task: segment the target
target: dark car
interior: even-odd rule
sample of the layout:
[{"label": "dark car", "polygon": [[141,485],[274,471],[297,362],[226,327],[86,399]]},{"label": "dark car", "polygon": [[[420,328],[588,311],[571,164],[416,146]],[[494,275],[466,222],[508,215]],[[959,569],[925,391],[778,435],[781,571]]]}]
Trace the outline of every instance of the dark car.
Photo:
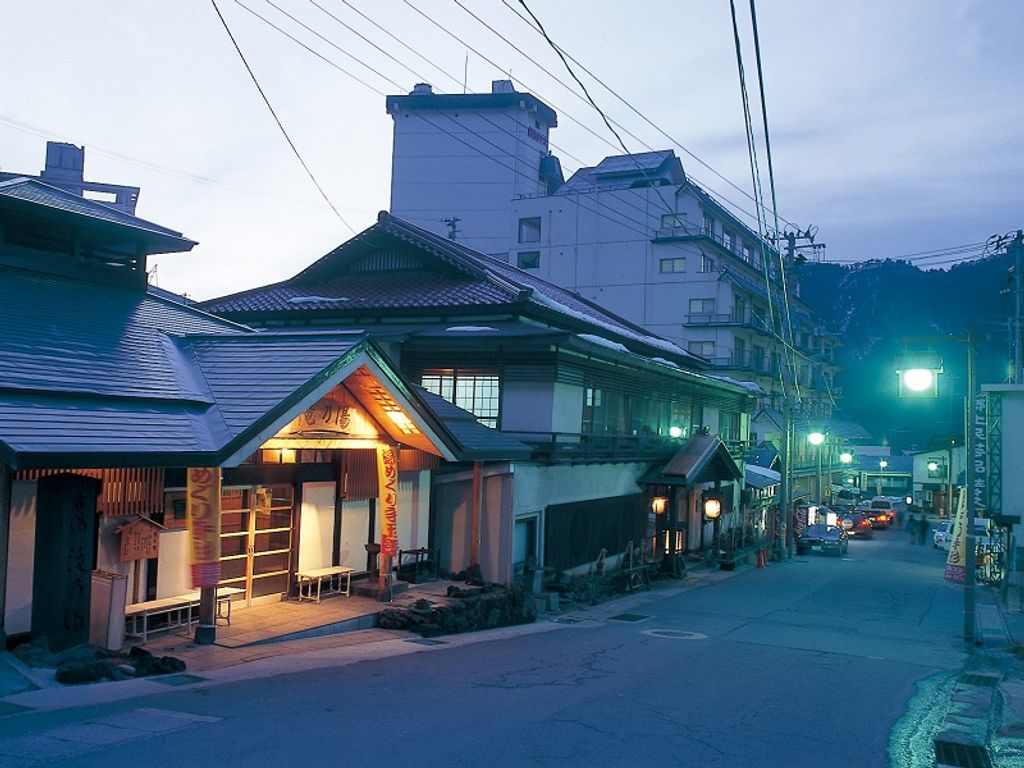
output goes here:
[{"label": "dark car", "polygon": [[848,512],[841,515],[839,523],[849,537],[870,538],[873,536],[873,530],[872,519],[866,514],[862,512]]},{"label": "dark car", "polygon": [[848,550],[848,536],[841,526],[816,524],[807,527],[797,540],[796,545],[797,554],[806,554],[813,551],[818,551],[824,554],[833,554],[837,556],[843,556]]}]

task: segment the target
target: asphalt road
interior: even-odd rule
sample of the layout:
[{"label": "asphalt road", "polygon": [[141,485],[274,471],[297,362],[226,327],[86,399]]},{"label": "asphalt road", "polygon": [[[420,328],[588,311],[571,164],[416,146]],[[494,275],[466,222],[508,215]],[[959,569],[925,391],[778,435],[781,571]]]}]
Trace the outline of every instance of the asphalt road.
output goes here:
[{"label": "asphalt road", "polygon": [[944,554],[927,546],[911,546],[901,531],[883,531],[870,541],[852,541],[846,559],[809,555],[762,569],[707,573],[529,627],[461,637],[429,646],[407,642],[404,654],[235,682],[176,689],[164,694],[56,712],[15,715],[0,719],[0,766],[299,766],[541,766],[652,765],[683,766],[928,766],[911,742],[929,740],[928,691],[960,669],[964,659],[961,588],[943,581]]}]

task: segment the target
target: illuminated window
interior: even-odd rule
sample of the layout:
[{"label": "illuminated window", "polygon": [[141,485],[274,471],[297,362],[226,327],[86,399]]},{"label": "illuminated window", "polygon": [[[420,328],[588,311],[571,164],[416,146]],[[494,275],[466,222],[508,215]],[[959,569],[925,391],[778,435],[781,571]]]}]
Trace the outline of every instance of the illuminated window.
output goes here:
[{"label": "illuminated window", "polygon": [[499,376],[494,372],[460,369],[448,369],[446,370],[426,370],[421,376],[421,384],[424,388],[476,416],[479,423],[495,429],[498,423],[500,400],[500,389]]}]

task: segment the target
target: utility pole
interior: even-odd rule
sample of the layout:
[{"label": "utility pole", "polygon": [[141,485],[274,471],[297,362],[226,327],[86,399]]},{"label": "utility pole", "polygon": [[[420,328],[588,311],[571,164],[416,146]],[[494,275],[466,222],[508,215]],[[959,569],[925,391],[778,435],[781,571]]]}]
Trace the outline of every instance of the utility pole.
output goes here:
[{"label": "utility pole", "polygon": [[456,240],[459,232],[457,225],[461,220],[459,217],[442,218],[442,223],[446,225],[449,229],[448,235],[448,239]]},{"label": "utility pole", "polygon": [[1024,236],[1021,229],[1017,231],[1007,250],[1014,258],[1014,286],[1015,310],[1012,324],[1013,336],[1013,382],[1017,384],[1024,383],[1024,353],[1022,353],[1022,326],[1024,326],[1024,296],[1022,270],[1024,259]]}]

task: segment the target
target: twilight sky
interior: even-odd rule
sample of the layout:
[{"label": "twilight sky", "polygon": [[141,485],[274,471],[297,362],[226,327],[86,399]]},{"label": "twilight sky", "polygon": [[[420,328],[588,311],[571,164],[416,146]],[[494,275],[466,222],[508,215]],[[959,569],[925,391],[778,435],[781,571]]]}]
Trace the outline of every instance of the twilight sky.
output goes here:
[{"label": "twilight sky", "polygon": [[[993,234],[1023,228],[1024,82],[1024,4],[1014,0],[858,0],[843,3],[808,0],[762,0],[757,7],[780,215],[801,227],[816,225],[828,260],[849,261],[890,257],[980,243]],[[142,187],[137,215],[178,230],[201,243],[190,253],[155,258],[160,286],[203,299],[287,278],[350,236],[299,165],[254,87],[209,1],[187,0],[165,3],[120,0],[8,2],[3,11],[5,75],[0,79],[0,169],[36,174],[42,170],[46,139],[86,144],[86,179]],[[568,174],[619,150],[595,111],[525,57],[527,53],[565,83],[572,82],[549,46],[509,9],[514,0],[360,0],[242,0],[217,3],[275,110],[329,198],[356,231],[364,229],[389,202],[391,124],[381,94],[404,93],[422,79],[444,92],[460,92],[465,71],[469,92],[489,92],[491,80],[511,76],[518,90],[535,93],[560,114],[551,144]],[[526,0],[556,42],[678,142],[714,169],[709,171],[579,70],[598,104],[633,135],[621,134],[631,152],[674,147],[689,174],[711,191],[752,211],[753,203],[714,172],[750,193],[751,184],[728,0]],[[754,109],[759,111],[748,2],[737,0],[747,81]],[[342,25],[341,21],[408,66],[408,70]],[[917,261],[922,268],[947,263],[941,254]],[[522,51],[516,51],[469,13],[468,8]],[[288,39],[251,12],[276,24],[303,44]]]}]

